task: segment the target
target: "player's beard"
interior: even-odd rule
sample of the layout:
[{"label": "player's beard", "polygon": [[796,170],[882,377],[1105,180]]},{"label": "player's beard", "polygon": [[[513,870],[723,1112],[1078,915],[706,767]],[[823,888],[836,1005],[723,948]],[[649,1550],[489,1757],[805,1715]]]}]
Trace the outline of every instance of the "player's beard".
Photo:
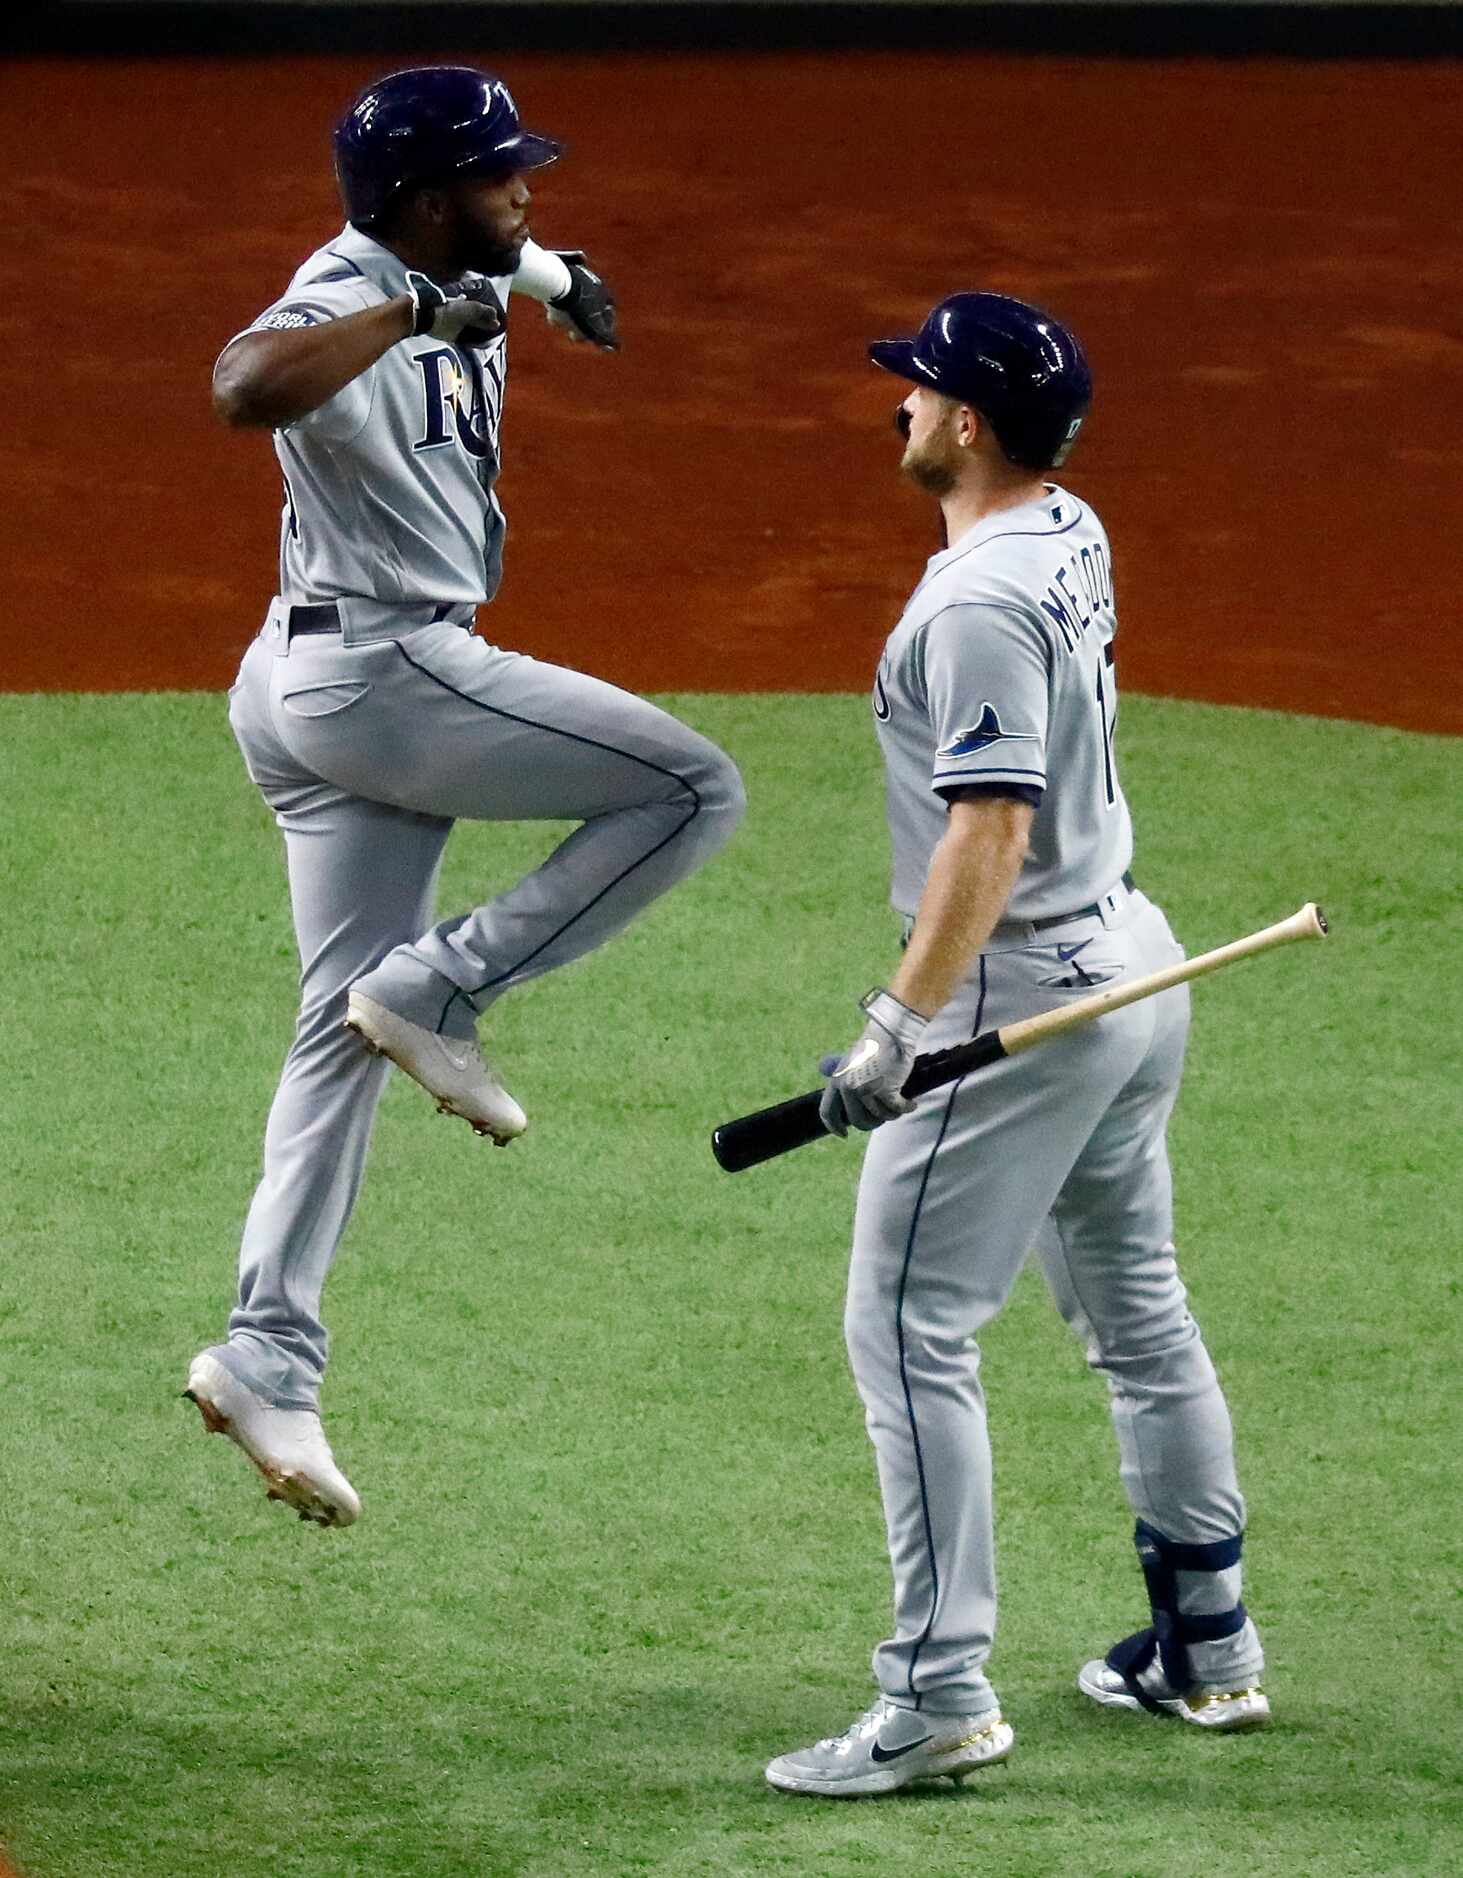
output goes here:
[{"label": "player's beard", "polygon": [[492,278],[516,273],[521,262],[521,247],[515,242],[504,242],[497,238],[491,228],[459,211],[459,220],[454,231],[452,272],[460,273],[466,270],[474,270]]},{"label": "player's beard", "polygon": [[955,488],[958,480],[956,468],[956,447],[943,421],[920,444],[908,443],[901,461],[901,471],[921,489],[939,498],[946,496]]},{"label": "player's beard", "polygon": [[518,270],[521,259],[521,248],[515,244],[496,244],[480,231],[474,231],[458,250],[461,256],[456,272],[471,269],[491,278],[513,274]]},{"label": "player's beard", "polygon": [[474,250],[471,267],[490,277],[495,277],[513,274],[518,270],[521,259],[521,249],[517,244],[505,245],[491,245],[486,243]]}]

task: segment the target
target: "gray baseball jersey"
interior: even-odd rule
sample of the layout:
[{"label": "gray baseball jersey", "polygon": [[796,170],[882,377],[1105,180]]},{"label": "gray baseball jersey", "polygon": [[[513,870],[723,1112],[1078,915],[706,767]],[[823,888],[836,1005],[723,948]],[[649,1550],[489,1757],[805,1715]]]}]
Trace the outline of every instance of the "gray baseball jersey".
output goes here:
[{"label": "gray baseball jersey", "polygon": [[1038,803],[1028,853],[1008,908],[1012,919],[1034,920],[1093,903],[1125,873],[1132,857],[1132,821],[1118,780],[1113,740],[1117,708],[1112,646],[1116,628],[1109,544],[1091,508],[1050,484],[1041,500],[993,514],[932,559],[888,642],[875,682],[873,704],[887,775],[887,803],[893,853],[893,903],[904,913],[915,912],[934,848],[945,828],[948,792],[989,783],[1012,787]]},{"label": "gray baseball jersey", "polygon": [[[478,1017],[509,988],[589,953],[717,851],[735,828],[745,801],[735,767],[719,749],[659,708],[592,677],[491,645],[474,631],[475,607],[498,587],[504,522],[494,494],[507,342],[474,349],[423,336],[405,338],[318,408],[274,436],[286,483],[279,588],[231,693],[230,718],[250,774],[273,809],[284,837],[301,965],[301,1012],[266,1128],[264,1171],[245,1222],[229,1338],[209,1351],[235,1378],[278,1407],[313,1409],[328,1356],[321,1291],[357,1195],[385,1069],[343,1025],[349,990],[357,987],[399,1018],[448,1040],[472,1038]],[[456,819],[573,821],[580,824],[532,873],[484,903],[437,919],[433,905],[442,850]],[[341,317],[406,291],[402,262],[370,237],[350,227],[311,257],[250,331],[272,331]],[[518,276],[493,281],[504,303]]]},{"label": "gray baseball jersey", "polygon": [[[1226,1403],[1175,1266],[1166,1126],[1179,1086],[1189,1017],[1184,988],[1113,1013],[1054,1042],[932,1091],[872,1135],[861,1170],[846,1315],[848,1349],[877,1455],[894,1580],[895,1630],[873,1657],[878,1684],[894,1703],[934,1714],[982,1715],[997,1705],[986,1671],[996,1613],[989,1446],[976,1335],[1000,1310],[1029,1252],[1038,1254],[1059,1308],[1108,1382],[1124,1487],[1144,1532],[1160,1534],[1172,1569],[1165,1619],[1201,1638],[1188,1651],[1196,1678],[1232,1686],[1259,1673],[1263,1652],[1240,1600],[1239,1537],[1245,1522]],[[1133,836],[1114,757],[1113,599],[1107,538],[1089,507],[1050,484],[1040,499],[990,517],[933,558],[887,645],[874,688],[874,711],[886,765],[896,907],[914,912],[947,817],[947,792],[996,785],[1037,803],[1028,855],[1001,924],[927,1032],[921,1048],[935,1051],[1181,958],[1162,911],[1126,881]]]},{"label": "gray baseball jersey", "polygon": [[[481,349],[461,346],[427,335],[403,340],[321,406],[273,435],[286,490],[280,549],[280,595],[290,602],[315,603],[355,595],[382,601],[479,603],[493,598],[500,581],[504,519],[495,494],[507,360],[506,332]],[[247,330],[264,331],[314,324],[377,305],[407,292],[404,263],[368,235],[349,225],[299,267],[288,288]],[[514,276],[491,281],[505,307]]]}]

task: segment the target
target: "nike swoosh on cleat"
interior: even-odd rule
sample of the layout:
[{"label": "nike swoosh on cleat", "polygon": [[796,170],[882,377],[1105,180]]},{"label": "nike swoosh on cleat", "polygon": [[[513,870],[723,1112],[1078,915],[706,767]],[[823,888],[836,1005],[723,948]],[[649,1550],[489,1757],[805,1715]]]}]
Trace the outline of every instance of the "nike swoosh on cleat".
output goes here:
[{"label": "nike swoosh on cleat", "polygon": [[871,1757],[875,1762],[884,1763],[898,1759],[933,1739],[933,1734],[893,1749],[885,1749],[876,1740],[870,1749]]}]

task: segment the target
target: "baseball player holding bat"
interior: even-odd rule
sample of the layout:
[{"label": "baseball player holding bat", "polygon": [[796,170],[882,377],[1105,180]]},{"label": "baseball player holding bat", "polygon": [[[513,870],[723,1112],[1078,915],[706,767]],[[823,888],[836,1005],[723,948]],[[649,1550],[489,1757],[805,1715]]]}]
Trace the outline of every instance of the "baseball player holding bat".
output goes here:
[{"label": "baseball player holding bat", "polygon": [[[321,1290],[357,1193],[388,1060],[400,1066],[446,1110],[503,1145],[525,1130],[526,1115],[480,1053],[476,1022],[506,990],[596,948],[727,841],[744,807],[739,775],[722,751],[662,711],[601,681],[492,646],[474,632],[476,611],[498,588],[505,521],[496,495],[509,294],[529,294],[570,334],[608,352],[619,346],[614,300],[579,251],[548,252],[529,240],[527,175],[559,157],[559,142],[524,130],[502,80],[470,68],[433,66],[395,73],[366,89],[336,127],[334,157],[348,225],[300,266],[286,292],[223,351],[214,371],[214,405],[228,423],[271,429],[284,480],[279,589],[231,693],[230,718],[247,766],[284,833],[302,976],[299,1020],[267,1125],[263,1173],[243,1231],[238,1298],[225,1340],[195,1357],[186,1384],[208,1427],[238,1442],[280,1498],[320,1525],[349,1525],[361,1503],[331,1454],[317,1411],[328,1341],[320,1316]],[[434,886],[444,845],[455,819],[571,819],[581,824],[535,872],[489,903],[433,923]],[[573,607],[570,579],[543,603]]]},{"label": "baseball player holding bat", "polygon": [[847,1053],[826,1060],[822,1120],[830,1131],[872,1130],[858,1191],[846,1316],[847,1345],[877,1457],[894,1581],[894,1633],[873,1655],[879,1699],[843,1733],[771,1761],[766,1778],[787,1791],[844,1796],[880,1793],[935,1774],[960,1778],[1009,1754],[1014,1736],[986,1672],[996,1617],[990,1455],[975,1335],[1001,1310],[1029,1248],[1036,1248],[1058,1307],[1106,1380],[1149,1605],[1149,1623],[1081,1670],[1079,1688],[1097,1704],[1170,1717],[1214,1733],[1265,1723],[1261,1642],[1240,1598],[1244,1519],[1226,1403],[1175,1267],[1166,1125],[1179,1088],[1188,1018],[1188,986],[1166,991],[913,1100],[901,1093],[915,1057],[1160,970],[1183,958],[1160,910],[1134,884],[1131,825],[1116,762],[1115,613],[1108,540],[1090,506],[1046,478],[1070,451],[1091,398],[1089,369],[1075,336],[1036,308],[994,293],[958,293],[936,305],[916,336],[873,344],[871,359],[913,385],[898,410],[905,474],[940,502],[949,546],[933,557],[890,638],[873,684],[873,710],[886,767],[895,907],[905,916],[906,950],[891,983],[863,999],[864,1029]]}]

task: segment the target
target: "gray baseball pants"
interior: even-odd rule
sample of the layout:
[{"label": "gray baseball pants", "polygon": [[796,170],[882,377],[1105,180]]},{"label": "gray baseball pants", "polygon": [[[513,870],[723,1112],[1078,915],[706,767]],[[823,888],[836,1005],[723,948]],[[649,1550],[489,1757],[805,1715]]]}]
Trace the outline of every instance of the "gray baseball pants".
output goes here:
[{"label": "gray baseball pants", "polygon": [[[1226,1403],[1175,1267],[1166,1126],[1179,1089],[1190,1006],[1185,986],[1111,1014],[1058,1040],[922,1097],[913,1112],[876,1130],[870,1138],[858,1194],[846,1318],[847,1343],[878,1465],[894,1579],[895,1632],[873,1655],[878,1686],[901,1705],[970,1715],[997,1705],[985,1671],[996,1620],[990,1445],[975,1336],[1002,1308],[1029,1250],[1036,1250],[1059,1309],[1108,1383],[1124,1488],[1135,1513],[1174,1542],[1203,1545],[1239,1534],[1245,1525]],[[1141,895],[1116,892],[1098,917],[996,939],[923,1040],[929,1051],[1088,994],[1096,985],[1157,970],[1183,956],[1161,912]],[[1193,1647],[1194,1671],[1205,1681],[1258,1671],[1260,1643],[1250,1622],[1234,1637]],[[1221,1572],[1179,1573],[1179,1607],[1197,1614],[1239,1603],[1239,1566]]]},{"label": "gray baseball pants", "polygon": [[[229,717],[248,769],[283,830],[301,970],[300,1015],[266,1127],[263,1170],[242,1235],[238,1302],[217,1357],[244,1383],[281,1407],[314,1408],[329,1346],[319,1309],[323,1285],[358,1192],[386,1065],[343,1028],[348,987],[358,985],[402,1018],[448,1035],[471,1036],[475,1020],[505,989],[590,952],[724,845],[741,818],[745,799],[735,766],[715,745],[649,703],[594,678],[495,647],[456,624],[425,625],[396,637],[349,644],[339,633],[291,636],[288,611],[277,601],[243,660]],[[541,866],[493,901],[433,925],[433,904],[441,854],[455,819],[580,821]]]}]

